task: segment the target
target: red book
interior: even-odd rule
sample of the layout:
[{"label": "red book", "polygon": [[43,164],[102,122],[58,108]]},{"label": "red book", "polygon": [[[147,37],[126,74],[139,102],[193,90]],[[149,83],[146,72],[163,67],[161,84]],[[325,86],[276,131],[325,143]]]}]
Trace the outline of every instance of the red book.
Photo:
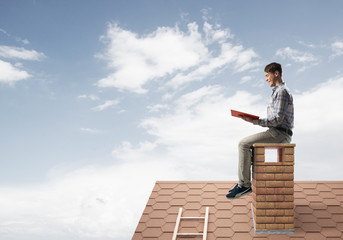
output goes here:
[{"label": "red book", "polygon": [[238,111],[232,110],[231,108],[231,115],[235,117],[239,117],[240,118],[242,116],[247,116],[255,119],[259,119],[259,116],[254,115]]}]

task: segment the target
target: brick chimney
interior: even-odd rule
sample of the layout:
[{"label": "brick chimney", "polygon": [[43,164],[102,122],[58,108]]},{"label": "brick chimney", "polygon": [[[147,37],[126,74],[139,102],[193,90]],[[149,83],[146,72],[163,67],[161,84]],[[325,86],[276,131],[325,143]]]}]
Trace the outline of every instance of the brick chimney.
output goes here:
[{"label": "brick chimney", "polygon": [[[287,234],[294,233],[294,150],[295,144],[289,144],[259,143],[253,145],[253,156],[252,193],[252,207],[255,233],[274,234]],[[265,155],[266,149],[277,149],[277,162],[265,162]]]}]

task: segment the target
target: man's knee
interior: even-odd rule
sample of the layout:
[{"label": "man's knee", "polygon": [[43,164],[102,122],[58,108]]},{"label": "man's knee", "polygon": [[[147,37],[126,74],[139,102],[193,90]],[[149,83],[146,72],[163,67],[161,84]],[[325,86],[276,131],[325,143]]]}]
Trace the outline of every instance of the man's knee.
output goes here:
[{"label": "man's knee", "polygon": [[238,145],[239,149],[250,149],[252,145],[248,142],[244,141],[244,139],[242,139],[239,143]]}]

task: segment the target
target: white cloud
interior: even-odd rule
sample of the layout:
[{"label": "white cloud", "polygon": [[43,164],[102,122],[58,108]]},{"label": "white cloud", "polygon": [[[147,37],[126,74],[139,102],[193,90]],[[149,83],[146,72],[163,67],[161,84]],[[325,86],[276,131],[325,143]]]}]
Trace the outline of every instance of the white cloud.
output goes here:
[{"label": "white cloud", "polygon": [[101,38],[108,43],[108,48],[106,53],[101,56],[109,61],[109,65],[115,72],[97,82],[99,87],[115,87],[122,90],[129,90],[138,93],[145,93],[147,90],[142,87],[149,81],[171,74],[177,70],[185,70],[195,65],[208,54],[206,48],[200,41],[201,36],[197,30],[197,25],[194,23],[188,25],[188,33],[181,32],[177,26],[173,28],[167,27],[161,27],[151,34],[141,37],[134,33],[127,30],[121,29],[118,25],[114,24],[109,25],[107,34]]},{"label": "white cloud", "polygon": [[20,37],[13,36],[3,29],[0,28],[0,33],[2,33],[6,35],[8,37],[13,38],[16,40],[14,41],[21,42],[22,44],[26,44],[25,45],[30,43],[29,40],[20,38]]},{"label": "white cloud", "polygon": [[293,49],[289,47],[288,47],[281,49],[277,50],[276,55],[286,59],[287,58],[289,58],[295,62],[302,63],[317,62],[318,60],[317,58],[310,53],[306,52],[298,51],[300,50]]},{"label": "white cloud", "polygon": [[312,180],[342,180],[342,175],[340,171],[343,166],[341,156],[337,151],[341,150],[340,141],[340,134],[343,129],[342,123],[343,121],[343,113],[341,109],[343,105],[343,100],[341,96],[343,95],[343,78],[339,77],[320,84],[308,91],[294,95],[295,105],[295,131],[294,141],[297,145],[296,150],[296,154],[295,175],[297,179]]},{"label": "white cloud", "polygon": [[[32,76],[28,72],[19,69],[23,64],[19,62],[13,64],[9,62],[0,60],[0,83],[10,84],[11,85],[18,81],[26,79]],[[45,56],[45,55],[34,50],[27,50],[23,48],[15,47],[0,45],[0,57],[7,59],[31,60],[36,60],[34,61],[42,60]],[[6,34],[8,34],[3,30],[1,31]]]},{"label": "white cloud", "polygon": [[[213,73],[230,66],[239,72],[247,70],[259,65],[252,60],[258,56],[252,49],[245,49],[240,45],[235,45],[228,42],[232,37],[228,29],[222,29],[219,25],[213,26],[205,21],[202,31],[199,30],[199,26],[194,22],[188,24],[188,28],[186,32],[181,31],[178,26],[172,27],[161,27],[152,33],[144,36],[140,36],[133,32],[121,28],[115,24],[109,25],[107,34],[101,38],[106,42],[108,47],[106,52],[100,56],[108,61],[109,67],[114,71],[106,77],[98,81],[97,85],[100,87],[115,87],[121,90],[127,90],[139,93],[145,93],[149,90],[143,87],[148,83],[157,79],[165,81],[165,78],[172,78],[167,85],[176,88],[186,83],[193,81],[199,81]],[[215,51],[217,47],[219,51],[216,57]]]},{"label": "white cloud", "polygon": [[309,68],[312,67],[316,66],[319,64],[320,60],[312,54],[308,52],[305,52],[290,48],[291,47],[287,47],[282,49],[277,50],[275,55],[284,59],[289,59],[296,63],[301,64],[298,69],[297,71],[298,73],[303,72]]},{"label": "white cloud", "polygon": [[318,47],[314,44],[309,42],[299,41],[298,40],[298,44],[305,46],[309,48],[313,48],[311,49]]},{"label": "white cloud", "polygon": [[149,111],[150,112],[160,112],[162,110],[168,110],[169,108],[170,107],[166,104],[157,104],[153,105],[147,106],[147,108]]},{"label": "white cloud", "polygon": [[114,106],[118,104],[119,102],[119,100],[106,100],[108,101],[104,101],[106,102],[102,104],[92,108],[93,111],[102,111],[112,106]]},{"label": "white cloud", "polygon": [[180,73],[175,76],[168,84],[176,88],[186,83],[203,80],[206,77],[215,72],[218,72],[218,70],[224,68],[233,67],[235,71],[240,72],[250,69],[259,65],[259,63],[251,60],[258,56],[254,51],[250,49],[246,50],[241,45],[235,46],[229,43],[223,43],[221,46],[221,54],[217,57],[211,57],[194,70],[189,73]]},{"label": "white cloud", "polygon": [[44,53],[41,53],[34,50],[26,50],[25,48],[19,47],[14,47],[1,45],[0,48],[0,56],[6,58],[12,59],[31,60],[38,61],[44,59],[45,57]]},{"label": "white cloud", "polygon": [[215,27],[207,22],[205,22],[203,26],[203,30],[205,34],[206,43],[209,44],[216,42],[222,43],[226,41],[228,39],[233,37],[230,32],[229,29],[221,29],[221,27],[220,25],[216,25]]},{"label": "white cloud", "polygon": [[15,82],[29,78],[31,75],[25,71],[15,67],[11,63],[0,60],[0,83],[10,84],[10,85],[15,83]]},{"label": "white cloud", "polygon": [[84,94],[83,95],[79,95],[78,98],[79,99],[89,99],[93,101],[99,100],[99,97],[93,94],[88,94],[90,95]]},{"label": "white cloud", "polygon": [[332,42],[331,47],[333,52],[334,52],[333,56],[339,56],[343,55],[343,42],[341,41],[337,41],[333,43]]},{"label": "white cloud", "polygon": [[252,77],[250,76],[243,76],[240,82],[241,84],[251,81]]},{"label": "white cloud", "polygon": [[322,43],[318,44],[310,43],[312,42],[297,41],[297,43],[308,48],[313,49],[322,48],[326,48],[326,45]]},{"label": "white cloud", "polygon": [[92,134],[98,134],[102,133],[102,131],[97,129],[87,128],[80,128],[79,130],[82,132]]},{"label": "white cloud", "polygon": [[297,119],[301,119],[296,122],[297,131],[306,132],[308,133],[313,132],[327,131],[333,128],[337,130],[342,129],[341,124],[343,121],[343,112],[340,110],[343,105],[343,98],[340,96],[343,96],[343,78],[337,78],[335,79],[331,79],[324,83],[318,85],[310,90],[294,96],[297,103],[297,109],[301,110],[296,112]]}]

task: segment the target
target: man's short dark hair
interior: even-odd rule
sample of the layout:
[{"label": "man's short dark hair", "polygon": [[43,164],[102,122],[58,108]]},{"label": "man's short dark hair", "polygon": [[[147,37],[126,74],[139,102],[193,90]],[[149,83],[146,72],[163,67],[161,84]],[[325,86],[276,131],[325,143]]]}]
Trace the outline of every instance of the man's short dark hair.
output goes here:
[{"label": "man's short dark hair", "polygon": [[272,63],[271,63],[267,65],[266,66],[264,70],[266,73],[270,72],[274,74],[277,70],[279,73],[281,77],[282,75],[282,68],[281,64],[274,62]]}]

